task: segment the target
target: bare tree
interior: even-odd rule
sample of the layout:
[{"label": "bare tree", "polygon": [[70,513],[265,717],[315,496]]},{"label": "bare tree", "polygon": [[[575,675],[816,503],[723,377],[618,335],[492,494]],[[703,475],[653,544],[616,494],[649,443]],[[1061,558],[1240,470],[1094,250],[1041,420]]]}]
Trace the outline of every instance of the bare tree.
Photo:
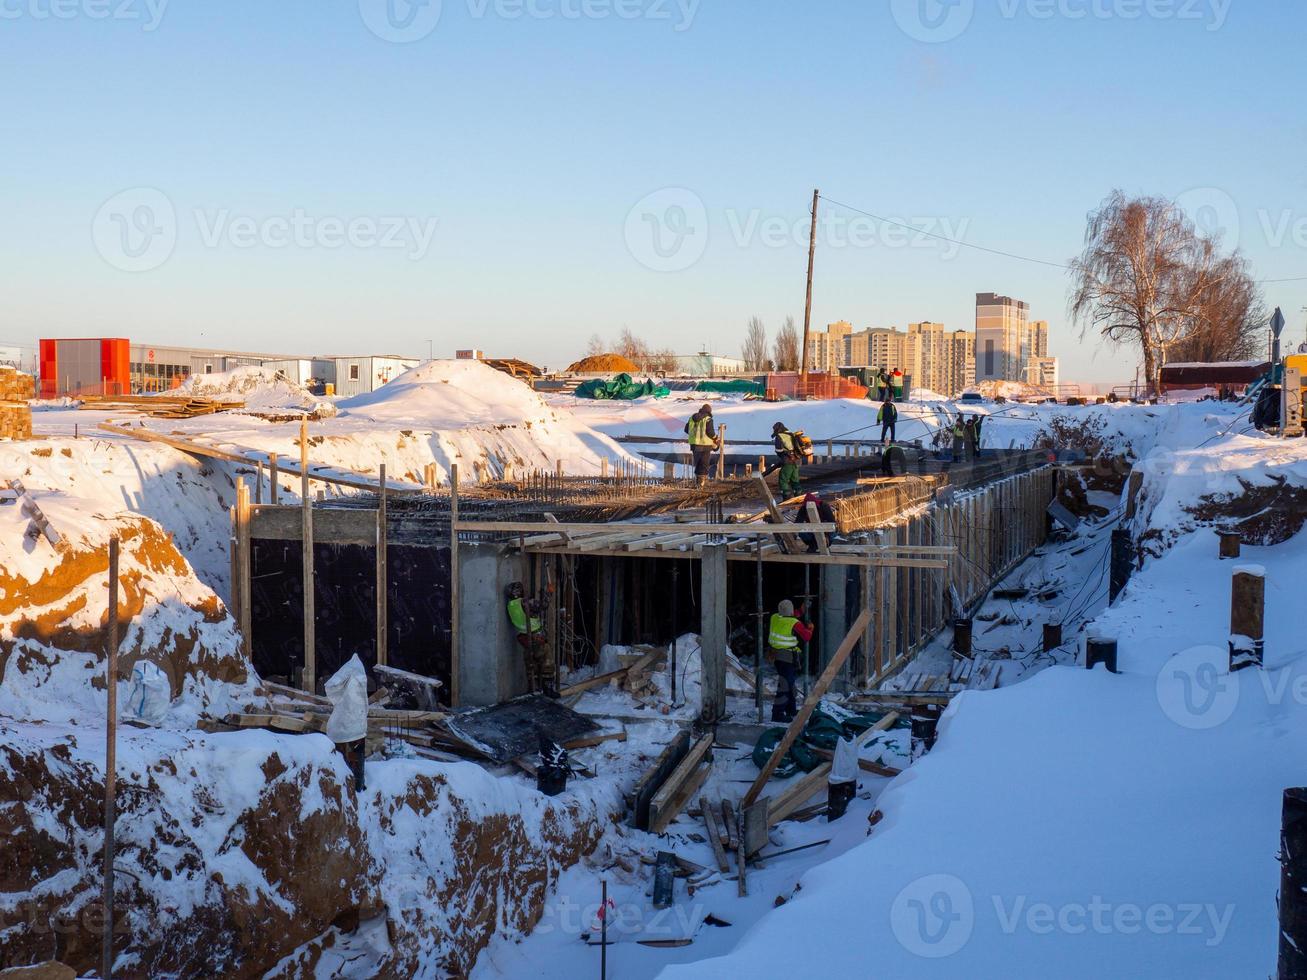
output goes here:
[{"label": "bare tree", "polygon": [[662,348],[649,353],[646,364],[641,367],[648,372],[660,375],[666,375],[675,373],[679,367],[677,355],[672,348]]},{"label": "bare tree", "polygon": [[798,332],[793,316],[788,316],[784,324],[776,336],[774,346],[774,359],[777,371],[795,371],[799,369],[800,354]]},{"label": "bare tree", "polygon": [[1168,350],[1168,361],[1221,362],[1246,360],[1257,356],[1269,314],[1244,257],[1237,253],[1213,260],[1216,268],[1208,271],[1206,278],[1210,285],[1197,295],[1197,314],[1184,333]]},{"label": "bare tree", "polygon": [[607,349],[604,340],[598,333],[592,334],[588,342],[586,351],[588,356],[595,356],[607,353]]},{"label": "bare tree", "polygon": [[1081,324],[1082,334],[1094,329],[1111,342],[1137,345],[1142,355],[1145,374],[1154,391],[1160,390],[1160,369],[1170,355],[1185,348],[1186,338],[1214,331],[1219,335],[1229,332],[1223,320],[1233,313],[1253,314],[1260,303],[1240,253],[1222,256],[1217,238],[1202,236],[1174,202],[1158,197],[1128,198],[1117,189],[1089,216],[1083,253],[1071,263],[1072,288],[1068,306],[1072,319]]},{"label": "bare tree", "polygon": [[757,316],[750,318],[745,340],[742,346],[742,359],[747,370],[757,372],[766,370],[768,362],[768,341],[766,328],[761,319]]}]

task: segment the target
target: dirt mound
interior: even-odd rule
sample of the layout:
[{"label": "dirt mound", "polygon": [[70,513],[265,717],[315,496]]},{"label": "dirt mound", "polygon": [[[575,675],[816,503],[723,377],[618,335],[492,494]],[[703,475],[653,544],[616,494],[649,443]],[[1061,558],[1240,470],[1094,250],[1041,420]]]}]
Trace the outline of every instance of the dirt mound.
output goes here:
[{"label": "dirt mound", "polygon": [[[102,542],[71,541],[40,572],[0,566],[0,711],[19,717],[42,717],[40,700],[88,712],[97,703],[92,691],[103,690],[103,652],[107,637],[107,549]],[[198,696],[196,709],[207,700],[203,690],[213,683],[245,685],[250,675],[235,624],[218,597],[200,583],[174,543],[158,524],[146,518],[124,516],[101,523],[105,532],[116,533],[120,540],[120,667],[126,678],[137,661],[150,660],[170,678],[173,698],[181,696],[190,687]]]},{"label": "dirt mound", "polygon": [[[550,800],[472,767],[395,762],[368,766],[368,789],[357,795],[342,759],[324,737],[276,735],[258,731],[213,735],[120,729],[115,942],[120,976],[300,977],[326,974],[311,968],[361,924],[388,915],[372,976],[466,976],[492,937],[522,933],[537,924],[559,873],[594,849],[606,824],[605,804],[595,800]],[[48,726],[25,726],[0,744],[0,797],[23,805],[0,807],[0,828],[8,858],[0,869],[0,967],[60,958],[85,974],[99,964],[103,744],[93,737],[72,736]]]},{"label": "dirt mound", "polygon": [[589,374],[614,374],[621,373],[634,374],[639,372],[639,366],[627,358],[617,354],[609,353],[589,356],[574,363],[566,369],[566,373]]}]

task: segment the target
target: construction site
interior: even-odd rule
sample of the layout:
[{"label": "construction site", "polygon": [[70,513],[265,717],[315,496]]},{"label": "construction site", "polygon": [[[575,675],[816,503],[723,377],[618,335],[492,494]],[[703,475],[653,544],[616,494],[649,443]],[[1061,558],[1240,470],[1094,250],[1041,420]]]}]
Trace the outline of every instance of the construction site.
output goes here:
[{"label": "construction site", "polygon": [[[905,402],[893,445],[873,439],[875,404],[845,400],[776,403],[715,395],[718,440],[706,478],[694,475],[681,427],[702,405],[702,393],[611,407],[538,393],[481,363],[433,361],[355,399],[320,401],[271,375],[240,398],[181,396],[30,409],[0,450],[4,563],[0,578],[0,722],[5,730],[0,813],[13,862],[5,891],[0,967],[62,964],[79,976],[367,977],[727,975],[717,958],[747,955],[772,918],[806,906],[809,874],[833,888],[878,845],[996,796],[1007,763],[975,761],[1009,738],[983,707],[1031,691],[1061,669],[1111,685],[1150,645],[1118,617],[1130,581],[1190,541],[1222,531],[1222,547],[1286,545],[1301,522],[1294,450],[1271,467],[1256,509],[1208,482],[1177,485],[1156,456],[1189,453],[1196,473],[1214,441],[1227,452],[1257,452],[1260,438],[1193,406],[987,406],[984,444],[950,439],[963,411],[951,402]],[[783,494],[771,434],[779,423],[812,437],[799,494]],[[911,804],[916,783],[947,767],[951,749],[970,775],[946,779],[952,800],[926,815]]]}]

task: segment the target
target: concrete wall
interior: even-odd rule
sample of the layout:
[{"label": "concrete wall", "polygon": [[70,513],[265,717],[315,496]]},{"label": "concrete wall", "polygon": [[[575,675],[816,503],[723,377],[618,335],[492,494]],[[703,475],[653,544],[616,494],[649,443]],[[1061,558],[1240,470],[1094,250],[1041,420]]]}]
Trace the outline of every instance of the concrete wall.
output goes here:
[{"label": "concrete wall", "polygon": [[514,581],[527,582],[526,564],[520,556],[510,554],[506,546],[494,544],[462,544],[459,549],[461,569],[459,600],[460,608],[459,636],[461,697],[464,705],[475,706],[495,704],[525,693],[527,686],[524,660],[506,611],[505,588]]}]

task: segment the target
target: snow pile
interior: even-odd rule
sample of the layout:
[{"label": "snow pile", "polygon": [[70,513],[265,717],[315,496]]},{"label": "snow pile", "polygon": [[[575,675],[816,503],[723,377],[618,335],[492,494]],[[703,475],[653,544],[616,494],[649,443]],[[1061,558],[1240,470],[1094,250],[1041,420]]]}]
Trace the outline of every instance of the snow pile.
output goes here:
[{"label": "snow pile", "polygon": [[192,375],[176,391],[197,398],[217,400],[238,398],[244,402],[244,411],[250,413],[310,412],[320,416],[334,414],[334,405],[328,400],[317,398],[304,387],[288,379],[284,373],[266,367],[247,365],[222,373]]},{"label": "snow pile", "polygon": [[344,400],[339,404],[343,417],[390,423],[411,423],[450,429],[478,425],[546,425],[559,421],[559,416],[527,385],[479,361],[465,360],[432,360],[411,369],[377,390]]}]

